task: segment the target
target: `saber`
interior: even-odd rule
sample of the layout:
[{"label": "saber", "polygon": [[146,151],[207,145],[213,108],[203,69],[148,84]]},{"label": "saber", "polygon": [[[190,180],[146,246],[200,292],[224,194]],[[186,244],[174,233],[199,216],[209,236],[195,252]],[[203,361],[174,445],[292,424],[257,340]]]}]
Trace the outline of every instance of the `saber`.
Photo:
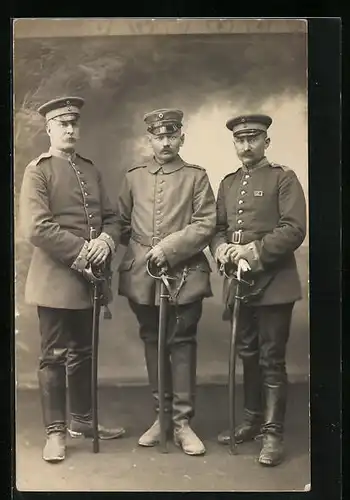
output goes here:
[{"label": "saber", "polygon": [[[92,416],[93,444],[93,453],[99,453],[98,416],[98,358],[99,336],[99,323],[101,307],[100,300],[101,291],[100,290],[100,285],[103,280],[99,277],[94,275],[90,266],[90,280],[93,286],[93,314],[92,337],[92,360],[91,383]],[[95,228],[90,228],[90,239],[96,238],[97,234]]]},{"label": "saber", "polygon": [[167,335],[167,311],[168,301],[170,297],[166,284],[167,279],[172,278],[167,275],[167,270],[166,266],[161,267],[159,274],[156,275],[151,272],[149,260],[147,263],[147,270],[149,275],[155,279],[160,280],[159,299],[159,316],[158,339],[158,382],[159,404],[160,441],[160,449],[162,453],[168,453],[165,420],[165,362]]},{"label": "saber", "polygon": [[[242,298],[241,292],[243,283],[251,286],[251,283],[242,280],[241,275],[244,269],[245,261],[241,259],[238,264],[237,275],[233,276],[233,279],[237,282],[233,307],[233,311],[231,323],[231,332],[229,358],[229,378],[228,382],[229,402],[229,435],[230,439],[229,444],[229,452],[233,455],[237,453],[237,445],[235,436],[236,418],[236,345],[239,317]],[[226,273],[224,265],[222,271],[228,279],[232,277]]]},{"label": "saber", "polygon": [[[166,287],[164,282],[161,278],[160,285],[160,291],[159,296],[160,300],[159,319],[158,346],[158,377],[159,399],[160,439],[160,448],[163,453],[167,453],[166,431],[165,422],[165,367],[166,345],[167,319],[167,307],[168,297]],[[161,268],[161,276],[165,273],[165,269]]]}]

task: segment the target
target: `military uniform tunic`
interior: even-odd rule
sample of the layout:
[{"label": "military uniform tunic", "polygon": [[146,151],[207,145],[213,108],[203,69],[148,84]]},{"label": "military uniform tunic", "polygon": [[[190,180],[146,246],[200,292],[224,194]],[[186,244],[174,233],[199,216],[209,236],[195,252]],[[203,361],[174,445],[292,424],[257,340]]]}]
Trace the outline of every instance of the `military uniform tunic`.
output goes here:
[{"label": "military uniform tunic", "polygon": [[92,306],[90,285],[78,271],[84,261],[84,246],[89,239],[90,226],[95,228],[108,244],[113,251],[118,241],[117,215],[110,202],[101,181],[101,174],[91,161],[77,154],[72,159],[51,150],[32,161],[25,170],[20,198],[20,213],[23,236],[30,241],[34,248],[26,282],[25,299],[27,303],[44,307],[70,309],[84,309]]},{"label": "military uniform tunic", "polygon": [[251,243],[252,259],[258,260],[259,276],[270,276],[271,280],[262,295],[255,301],[254,305],[273,305],[293,302],[301,298],[301,288],[295,260],[294,252],[303,242],[306,232],[306,205],[303,190],[294,171],[283,166],[271,163],[264,157],[258,164],[251,168],[243,166],[236,171],[227,175],[220,183],[217,200],[217,227],[216,234],[211,244],[213,254],[221,243],[232,242],[232,236],[239,237],[241,245]]},{"label": "military uniform tunic", "polygon": [[209,277],[211,270],[208,262],[202,251],[209,243],[214,233],[216,220],[215,199],[206,171],[201,167],[186,163],[178,155],[175,160],[161,166],[152,158],[130,169],[125,176],[119,199],[119,207],[121,243],[128,246],[119,268],[119,293],[140,304],[153,305],[157,303],[157,295],[155,291],[155,281],[147,272],[145,256],[150,247],[158,243],[163,250],[172,273],[180,272],[186,263],[189,270],[185,285],[181,289],[178,296],[178,304],[185,304],[212,295]]}]

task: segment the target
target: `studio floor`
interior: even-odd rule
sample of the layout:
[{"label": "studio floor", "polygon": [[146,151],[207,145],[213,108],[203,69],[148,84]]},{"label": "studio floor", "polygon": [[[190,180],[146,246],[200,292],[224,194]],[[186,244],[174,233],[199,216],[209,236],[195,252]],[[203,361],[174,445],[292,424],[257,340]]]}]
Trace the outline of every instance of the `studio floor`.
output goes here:
[{"label": "studio floor", "polygon": [[[217,433],[227,426],[227,388],[223,385],[212,384],[198,386],[197,407],[193,427],[206,444],[207,453],[200,457],[187,456],[171,442],[167,454],[162,454],[158,448],[142,448],[137,445],[138,436],[153,422],[152,401],[148,386],[101,387],[99,391],[99,421],[105,425],[124,425],[127,432],[122,439],[100,442],[100,454],[93,454],[91,440],[68,438],[66,460],[58,464],[48,464],[42,460],[41,455],[44,442],[39,394],[36,389],[18,390],[16,401],[16,488],[23,491],[267,491],[301,491],[308,488],[310,481],[308,399],[308,384],[290,384],[285,443],[287,458],[279,467],[266,468],[259,465],[256,460],[260,444],[256,441],[239,445],[236,456],[229,455],[227,446],[219,445],[216,440]],[[241,414],[242,388],[239,384],[237,398],[238,420]]]}]

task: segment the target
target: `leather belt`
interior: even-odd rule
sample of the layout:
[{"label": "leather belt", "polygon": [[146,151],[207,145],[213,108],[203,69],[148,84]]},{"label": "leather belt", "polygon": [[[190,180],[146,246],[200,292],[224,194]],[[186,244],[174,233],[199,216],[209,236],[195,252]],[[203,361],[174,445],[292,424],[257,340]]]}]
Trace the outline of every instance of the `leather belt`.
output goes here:
[{"label": "leather belt", "polygon": [[161,240],[167,236],[167,234],[160,236],[155,236],[151,237],[138,234],[133,231],[131,233],[131,238],[138,243],[142,245],[150,248],[154,246],[160,242]]},{"label": "leather belt", "polygon": [[227,234],[229,241],[235,244],[246,244],[258,239],[260,239],[267,233],[256,233],[251,231],[247,231],[240,230],[236,231],[227,231]]}]

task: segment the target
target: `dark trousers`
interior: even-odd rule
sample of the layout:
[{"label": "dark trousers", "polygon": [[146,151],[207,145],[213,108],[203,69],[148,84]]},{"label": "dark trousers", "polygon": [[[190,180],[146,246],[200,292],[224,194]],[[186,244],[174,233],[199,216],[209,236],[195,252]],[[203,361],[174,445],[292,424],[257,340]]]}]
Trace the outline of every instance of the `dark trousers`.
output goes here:
[{"label": "dark trousers", "polygon": [[66,380],[68,380],[69,407],[72,417],[82,422],[91,420],[91,372],[92,350],[92,309],[77,310],[57,309],[38,306],[38,312],[41,340],[41,353],[38,374],[42,403],[44,425],[48,433],[66,429]]},{"label": "dark trousers", "polygon": [[[166,375],[165,380],[165,411],[172,414],[174,425],[181,425],[184,421],[188,421],[193,418],[195,411],[196,376],[197,356],[197,327],[202,314],[202,299],[190,304],[180,305],[176,308],[172,306],[168,306],[167,337],[167,344],[165,366]],[[145,357],[149,381],[155,402],[155,410],[158,411],[159,407],[158,380],[158,341],[159,307],[155,306],[141,305],[129,300],[130,306],[138,321],[140,337],[144,343]]]},{"label": "dark trousers", "polygon": [[242,304],[238,325],[237,344],[237,351],[243,363],[244,383],[244,402],[246,418],[256,419],[263,415],[263,432],[269,432],[282,433],[284,429],[284,423],[286,407],[287,393],[286,350],[289,337],[292,314],[294,303],[268,306],[249,306]]}]

